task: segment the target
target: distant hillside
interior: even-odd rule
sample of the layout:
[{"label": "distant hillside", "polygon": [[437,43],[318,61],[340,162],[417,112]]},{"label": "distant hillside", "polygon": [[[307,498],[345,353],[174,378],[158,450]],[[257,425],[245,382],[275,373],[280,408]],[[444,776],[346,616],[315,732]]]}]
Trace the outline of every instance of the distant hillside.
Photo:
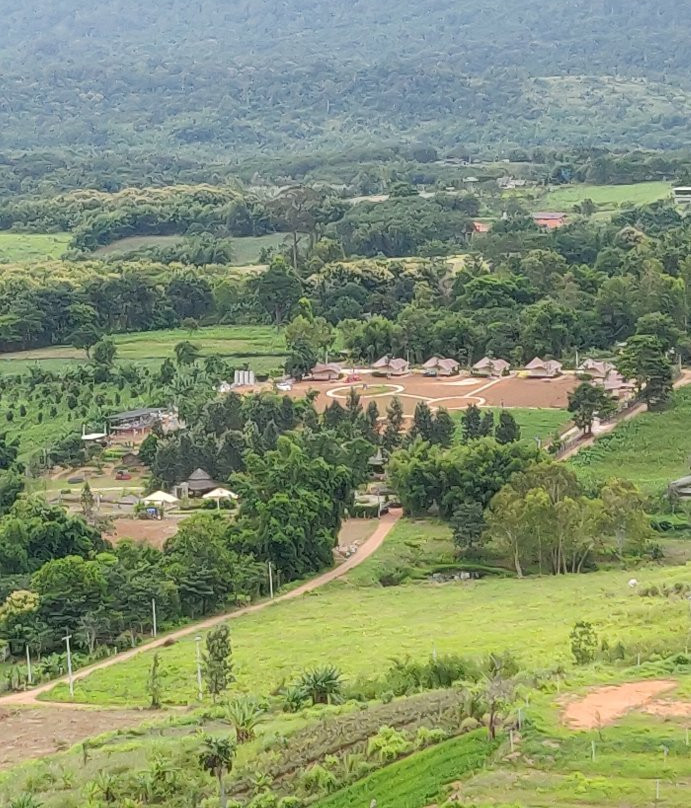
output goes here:
[{"label": "distant hillside", "polygon": [[376,142],[425,142],[442,148],[547,144],[630,145],[663,148],[688,144],[691,127],[691,4],[653,0],[408,0],[158,0],[109,0],[108,4],[74,0],[37,0],[23,5],[1,0],[0,67],[2,74],[0,148],[150,149],[163,153],[247,154],[274,151],[301,151]]}]

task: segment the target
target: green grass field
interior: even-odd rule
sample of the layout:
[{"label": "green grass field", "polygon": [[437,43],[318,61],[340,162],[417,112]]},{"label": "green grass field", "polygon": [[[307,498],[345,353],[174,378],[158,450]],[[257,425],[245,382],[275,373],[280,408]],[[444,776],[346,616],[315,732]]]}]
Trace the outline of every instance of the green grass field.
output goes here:
[{"label": "green grass field", "polygon": [[[187,339],[199,346],[203,356],[215,353],[241,364],[247,361],[256,372],[264,372],[282,365],[285,347],[282,334],[270,326],[213,326],[190,332],[183,329],[129,333],[114,336],[120,361],[147,364],[157,364],[166,358],[173,358],[175,344]],[[57,370],[70,363],[81,363],[87,361],[83,351],[65,345],[27,351],[0,354],[0,374],[25,371],[28,366],[37,362],[46,369]]]},{"label": "green grass field", "polygon": [[582,450],[569,462],[580,476],[601,481],[614,477],[624,477],[636,483],[645,493],[652,494],[663,492],[670,481],[689,473],[689,459],[691,455],[691,432],[688,427],[691,416],[691,387],[674,391],[671,408],[661,413],[644,413],[617,426],[613,432],[601,438],[591,447]]},{"label": "green grass field", "polygon": [[[264,236],[254,237],[240,237],[232,239],[232,265],[241,267],[259,263],[260,253],[263,248],[277,248],[285,241],[287,234],[283,233],[273,233]],[[121,239],[97,249],[94,255],[101,256],[123,255],[138,250],[151,247],[170,247],[182,240],[183,236],[171,235],[150,235],[148,236],[134,236]],[[2,244],[0,240],[0,255],[2,255]],[[69,236],[65,236],[65,243],[69,240]],[[43,236],[33,238],[49,238]]]},{"label": "green grass field", "polygon": [[[561,432],[568,426],[570,417],[567,411],[559,409],[542,408],[538,409],[532,408],[509,408],[509,412],[513,415],[521,430],[522,439],[530,441],[540,438],[543,442],[551,438],[557,430]],[[454,411],[450,414],[460,425],[463,415],[463,411]],[[501,408],[483,408],[482,411],[489,409],[493,410],[496,426]]]},{"label": "green grass field", "polygon": [[619,206],[647,204],[669,196],[671,191],[671,184],[664,182],[647,182],[627,185],[593,185],[581,184],[566,186],[552,190],[539,199],[538,208],[549,210],[557,210],[568,212],[572,210],[574,205],[588,198],[604,210],[612,210]]},{"label": "green grass field", "polygon": [[0,232],[0,263],[18,263],[33,262],[48,259],[58,259],[66,250],[71,237],[68,233],[43,234]]},{"label": "green grass field", "polygon": [[[688,621],[687,603],[640,597],[627,586],[631,571],[616,571],[561,578],[495,579],[441,585],[425,582],[386,588],[356,585],[369,566],[379,564],[376,557],[366,562],[352,579],[339,581],[296,601],[276,604],[261,613],[243,616],[232,622],[235,668],[239,685],[263,694],[294,677],[304,668],[329,662],[338,665],[348,677],[380,671],[391,657],[411,656],[422,659],[435,651],[480,655],[510,649],[529,666],[544,667],[558,662],[569,664],[568,636],[575,619],[591,620],[611,642],[621,639],[628,648],[640,644],[649,651],[685,639]],[[93,674],[76,685],[75,700],[95,704],[146,705],[146,682],[152,654],[145,651],[133,659]],[[184,705],[195,700],[194,637],[189,637],[160,652],[164,681],[164,702]],[[388,541],[405,543],[413,537],[431,533],[430,540],[445,542],[445,529],[438,522],[400,522]],[[642,584],[688,579],[688,572],[682,567],[641,569],[636,574]],[[69,700],[67,687],[58,685],[47,698]]]}]

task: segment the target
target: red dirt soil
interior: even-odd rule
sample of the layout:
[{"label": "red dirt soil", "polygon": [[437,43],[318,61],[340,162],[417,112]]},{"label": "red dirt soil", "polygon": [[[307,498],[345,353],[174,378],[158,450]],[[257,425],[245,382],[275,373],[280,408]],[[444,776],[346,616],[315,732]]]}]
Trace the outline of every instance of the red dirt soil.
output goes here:
[{"label": "red dirt soil", "polygon": [[179,520],[171,517],[167,517],[161,520],[144,520],[133,518],[121,518],[114,520],[114,533],[108,535],[107,537],[114,545],[126,538],[133,539],[138,542],[144,542],[151,546],[161,549],[167,539],[171,537],[177,532]]},{"label": "red dirt soil", "polygon": [[[418,401],[425,401],[434,406],[442,406],[450,410],[464,409],[472,403],[491,406],[546,408],[566,408],[569,394],[579,383],[575,376],[567,375],[551,380],[526,379],[512,376],[495,379],[483,379],[464,376],[445,378],[430,378],[417,374],[387,379],[362,374],[362,381],[354,385],[365,407],[372,401],[376,401],[380,414],[384,413],[393,396],[397,395],[401,401],[406,415],[412,415]],[[295,384],[289,395],[296,398],[304,397],[310,390],[319,391],[314,405],[320,412],[334,400],[344,403],[350,386],[340,380],[333,382],[303,382]],[[391,386],[391,392],[381,392],[373,396],[368,396],[363,384],[373,387]],[[404,389],[396,393],[396,388]]]},{"label": "red dirt soil", "polygon": [[654,680],[629,683],[615,686],[608,686],[597,688],[584,697],[568,704],[563,712],[563,722],[572,729],[588,730],[602,727],[613,723],[628,712],[645,707],[658,695],[676,688],[678,683],[673,680]]},{"label": "red dirt soil", "polygon": [[151,719],[151,714],[136,710],[66,709],[50,707],[37,707],[30,709],[15,708],[0,710],[0,771],[34,758],[43,757],[69,747],[86,739],[102,733],[133,726]]}]

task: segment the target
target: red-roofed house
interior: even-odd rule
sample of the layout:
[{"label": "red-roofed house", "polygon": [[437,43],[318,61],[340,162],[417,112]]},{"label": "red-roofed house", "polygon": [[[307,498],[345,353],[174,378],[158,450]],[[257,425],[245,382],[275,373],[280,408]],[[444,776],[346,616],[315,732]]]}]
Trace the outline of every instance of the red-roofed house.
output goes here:
[{"label": "red-roofed house", "polygon": [[485,222],[477,221],[472,222],[473,233],[486,233],[490,231],[490,224]]},{"label": "red-roofed house", "polygon": [[484,357],[472,366],[472,371],[473,375],[490,377],[495,376],[499,377],[510,370],[510,364],[507,360],[487,357]]},{"label": "red-roofed house", "polygon": [[537,226],[551,229],[555,229],[563,226],[566,222],[566,214],[559,212],[540,212],[533,214],[533,220]]},{"label": "red-roofed house", "polygon": [[531,378],[553,378],[561,374],[562,370],[562,364],[555,360],[544,360],[536,356],[532,361],[525,366]]},{"label": "red-roofed house", "polygon": [[617,370],[612,363],[605,361],[600,361],[592,359],[587,359],[582,362],[577,371],[588,374],[595,379],[604,379]]}]

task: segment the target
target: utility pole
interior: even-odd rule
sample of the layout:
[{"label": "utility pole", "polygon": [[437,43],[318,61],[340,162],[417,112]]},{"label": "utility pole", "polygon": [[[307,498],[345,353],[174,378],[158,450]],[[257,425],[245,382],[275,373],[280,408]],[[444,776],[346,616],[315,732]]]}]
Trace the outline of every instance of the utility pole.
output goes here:
[{"label": "utility pole", "polygon": [[198,700],[202,701],[203,697],[202,682],[201,657],[201,652],[200,648],[202,637],[198,635],[195,637],[196,653],[196,667],[198,691]]},{"label": "utility pole", "polygon": [[152,628],[153,626],[152,635],[155,638],[157,635],[157,624],[156,603],[155,598],[152,598]]},{"label": "utility pole", "polygon": [[28,644],[26,646],[27,675],[27,681],[29,685],[33,684],[31,663],[30,652]]},{"label": "utility pole", "polygon": [[272,567],[272,563],[270,560],[268,563],[268,575],[269,579],[270,597],[272,600],[274,597],[273,578]]},{"label": "utility pole", "polygon": [[74,684],[72,668],[71,652],[70,643],[71,635],[67,634],[63,639],[66,644],[67,657],[68,675],[70,697],[73,698],[74,696]]}]

